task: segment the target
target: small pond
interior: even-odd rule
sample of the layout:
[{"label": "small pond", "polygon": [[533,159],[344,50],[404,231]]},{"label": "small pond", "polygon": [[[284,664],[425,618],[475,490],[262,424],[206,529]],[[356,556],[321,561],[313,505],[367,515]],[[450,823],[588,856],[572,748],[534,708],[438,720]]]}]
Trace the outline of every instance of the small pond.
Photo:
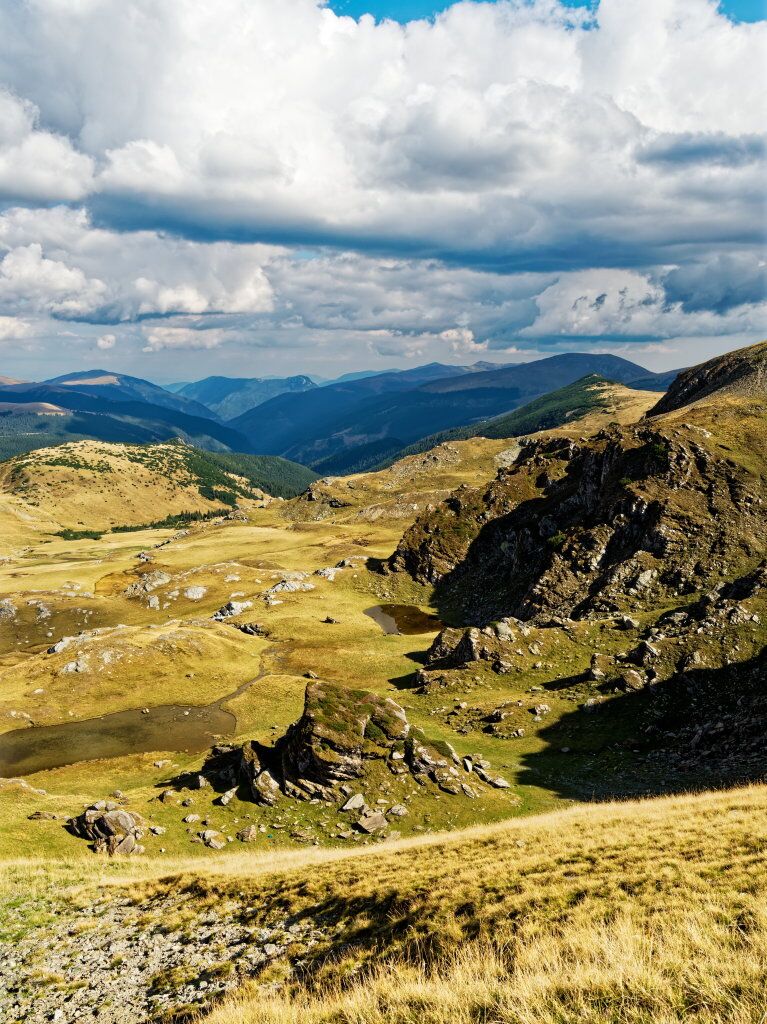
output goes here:
[{"label": "small pond", "polygon": [[443,624],[436,615],[424,611],[416,606],[399,604],[386,604],[365,609],[365,614],[374,620],[387,635],[414,635],[435,632],[443,628]]},{"label": "small pond", "polygon": [[103,717],[48,726],[17,729],[0,735],[0,777],[15,777],[88,760],[112,758],[141,752],[174,751],[200,752],[211,746],[215,737],[231,734],[237,729],[235,716],[221,708],[219,703],[203,707],[172,705],[150,708],[148,715],[137,709],[113,713]]}]

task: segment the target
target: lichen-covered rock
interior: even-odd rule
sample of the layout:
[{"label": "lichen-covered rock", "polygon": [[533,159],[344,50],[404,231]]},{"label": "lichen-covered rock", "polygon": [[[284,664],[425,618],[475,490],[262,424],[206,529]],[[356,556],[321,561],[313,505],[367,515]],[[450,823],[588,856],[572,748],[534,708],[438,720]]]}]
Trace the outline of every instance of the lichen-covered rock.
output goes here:
[{"label": "lichen-covered rock", "polygon": [[155,570],[141,575],[139,579],[125,589],[124,595],[129,598],[140,598],[145,597],[155,590],[170,583],[172,577],[160,570]]},{"label": "lichen-covered rock", "polygon": [[314,785],[326,790],[334,784],[361,777],[365,758],[388,758],[395,744],[408,736],[409,726],[404,710],[392,700],[375,694],[318,681],[307,685],[303,715],[289,730],[279,744],[284,778],[315,796]]},{"label": "lichen-covered rock", "polygon": [[91,842],[96,852],[105,852],[111,855],[137,855],[144,852],[144,848],[139,842],[145,833],[145,823],[138,814],[126,810],[115,803],[100,801],[85,810],[79,815],[68,820],[67,828],[73,835]]},{"label": "lichen-covered rock", "polygon": [[[255,802],[270,807],[283,797],[304,800],[319,800],[339,805],[341,812],[355,812],[364,818],[369,811],[364,793],[355,790],[347,783],[363,778],[376,761],[394,775],[409,775],[421,785],[434,784],[444,792],[459,795],[462,791],[455,766],[461,764],[460,759],[449,743],[431,741],[418,729],[411,729],[402,707],[388,697],[321,681],[313,681],[307,684],[303,714],[271,748],[251,740],[235,751],[224,750],[215,766],[220,778],[232,773],[246,783]],[[396,816],[406,809],[398,805],[391,813]],[[213,767],[215,758],[205,763]]]}]

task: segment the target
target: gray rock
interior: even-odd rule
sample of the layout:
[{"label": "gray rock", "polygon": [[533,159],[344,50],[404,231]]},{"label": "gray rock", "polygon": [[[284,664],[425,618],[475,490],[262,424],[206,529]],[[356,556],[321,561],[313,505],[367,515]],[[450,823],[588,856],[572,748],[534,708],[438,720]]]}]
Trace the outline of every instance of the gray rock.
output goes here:
[{"label": "gray rock", "polygon": [[375,834],[384,831],[388,828],[388,823],[386,817],[380,812],[371,812],[361,816],[354,825],[360,831],[366,834]]},{"label": "gray rock", "polygon": [[408,815],[408,810],[406,806],[402,804],[396,804],[387,811],[388,815],[397,817],[402,818]]},{"label": "gray rock", "polygon": [[68,820],[67,828],[72,835],[91,841],[96,852],[107,852],[110,856],[118,854],[122,855],[141,854],[145,848],[138,843],[145,831],[144,821],[139,815],[106,803],[100,802],[89,807],[80,815]]},{"label": "gray rock", "polygon": [[227,844],[227,838],[219,831],[212,829],[208,829],[203,832],[199,833],[199,837],[206,847],[216,850],[220,850],[225,848]]},{"label": "gray rock", "polygon": [[345,812],[362,810],[365,806],[366,801],[362,794],[357,793],[352,796],[344,803],[340,809],[341,811]]}]

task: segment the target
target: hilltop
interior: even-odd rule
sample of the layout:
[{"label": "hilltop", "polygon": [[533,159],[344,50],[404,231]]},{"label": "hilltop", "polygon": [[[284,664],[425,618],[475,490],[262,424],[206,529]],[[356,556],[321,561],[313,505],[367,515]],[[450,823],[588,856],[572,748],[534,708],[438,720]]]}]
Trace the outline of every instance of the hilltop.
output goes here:
[{"label": "hilltop", "polygon": [[720,356],[681,373],[671,385],[665,396],[647,413],[651,416],[671,412],[707,399],[720,401],[727,396],[752,398],[764,402],[767,391],[767,341]]},{"label": "hilltop", "polygon": [[214,376],[183,385],[174,393],[185,398],[200,403],[221,419],[225,421],[234,419],[270,399],[285,393],[300,393],[317,387],[312,379],[305,375],[296,375],[286,378],[233,378]]},{"label": "hilltop", "polygon": [[231,509],[236,503],[263,502],[267,494],[290,497],[308,485],[316,476],[302,467],[271,457],[220,455],[204,452],[182,443],[147,445],[126,445],[81,441],[31,452],[0,465],[0,514],[19,523],[37,523],[39,528],[55,528],[84,533],[143,525],[188,516],[203,517]]},{"label": "hilltop", "polygon": [[[576,421],[581,422],[591,413],[609,416],[619,422],[628,422],[638,419],[652,404],[653,398],[626,386],[615,384],[594,373],[562,388],[553,391],[509,413],[427,437],[397,452],[395,457],[387,458],[382,465],[389,465],[396,460],[421,452],[425,452],[443,443],[475,437],[498,438],[511,438],[543,431],[549,431]],[[334,459],[316,465],[317,472],[331,472]],[[588,422],[582,422],[582,429],[588,429]],[[378,462],[374,454],[370,461]],[[370,465],[373,470],[381,466]]]},{"label": "hilltop", "polygon": [[204,404],[190,399],[185,395],[172,394],[165,389],[146,380],[128,375],[100,369],[77,371],[49,379],[41,383],[59,388],[67,388],[84,394],[116,401],[140,402],[175,410],[196,417],[211,418],[211,412]]}]

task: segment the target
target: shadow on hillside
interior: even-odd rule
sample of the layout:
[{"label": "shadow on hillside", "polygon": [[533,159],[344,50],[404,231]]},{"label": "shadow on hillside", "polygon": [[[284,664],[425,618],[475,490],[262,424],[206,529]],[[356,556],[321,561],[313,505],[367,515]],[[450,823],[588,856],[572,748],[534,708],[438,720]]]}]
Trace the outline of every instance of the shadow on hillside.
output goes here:
[{"label": "shadow on hillside", "polygon": [[[748,661],[718,669],[701,668],[680,673],[666,681],[612,698],[603,704],[568,713],[537,734],[548,745],[543,749],[523,756],[520,783],[546,787],[567,798],[600,800],[719,788],[767,779],[767,647],[761,653]],[[548,684],[552,690],[567,680]]]},{"label": "shadow on hillside", "polygon": [[[562,477],[549,479],[543,467],[535,482],[543,493],[520,502],[508,512],[486,522],[471,541],[462,560],[435,585],[433,601],[439,615],[445,622],[455,621],[465,625],[480,625],[508,615],[527,619],[531,592],[548,568],[563,539],[574,527],[588,529],[612,519],[612,509],[622,508],[630,497],[625,481],[640,481],[658,470],[651,444],[625,450],[603,476],[591,474],[592,493],[584,486],[582,458],[576,458],[569,462]],[[640,536],[635,529],[613,531],[601,562],[599,576],[591,581],[584,603],[598,593],[611,567],[635,555]],[[661,506],[654,502],[644,522],[644,533],[652,529],[651,517],[659,515]]]}]

